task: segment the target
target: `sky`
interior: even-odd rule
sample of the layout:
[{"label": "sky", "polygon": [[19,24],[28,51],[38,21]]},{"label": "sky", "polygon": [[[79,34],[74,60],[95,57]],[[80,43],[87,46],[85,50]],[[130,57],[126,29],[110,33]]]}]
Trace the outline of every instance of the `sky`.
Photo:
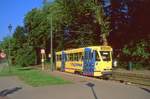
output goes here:
[{"label": "sky", "polygon": [[[43,1],[44,0],[0,0],[0,41],[2,41],[4,37],[9,36],[11,36],[14,30],[18,25],[23,26],[23,23],[25,15],[34,8],[38,8],[42,7]],[[9,24],[13,25],[12,26],[12,32],[10,35],[8,28]]]}]

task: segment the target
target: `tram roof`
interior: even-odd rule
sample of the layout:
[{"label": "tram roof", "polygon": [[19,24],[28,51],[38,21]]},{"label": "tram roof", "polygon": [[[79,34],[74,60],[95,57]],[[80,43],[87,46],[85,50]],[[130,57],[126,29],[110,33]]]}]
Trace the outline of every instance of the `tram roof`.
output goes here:
[{"label": "tram roof", "polygon": [[[110,46],[91,46],[87,47],[79,48],[72,49],[64,50],[64,52],[69,53],[75,53],[84,52],[82,51],[86,48],[90,48],[94,50],[103,50],[112,51],[112,47]],[[59,51],[55,53],[60,54],[63,53],[61,52],[63,51]]]}]

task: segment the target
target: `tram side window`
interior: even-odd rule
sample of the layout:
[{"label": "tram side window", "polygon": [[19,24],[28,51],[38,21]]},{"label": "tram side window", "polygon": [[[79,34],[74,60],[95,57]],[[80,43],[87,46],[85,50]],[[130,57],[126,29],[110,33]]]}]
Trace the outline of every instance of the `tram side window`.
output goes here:
[{"label": "tram side window", "polygon": [[76,61],[79,61],[79,57],[78,53],[74,54],[76,55]]},{"label": "tram side window", "polygon": [[57,55],[57,61],[61,61],[61,55]]},{"label": "tram side window", "polygon": [[82,61],[83,59],[82,53],[80,53],[82,52],[78,53],[78,61]]},{"label": "tram side window", "polygon": [[97,51],[95,51],[96,57],[96,61],[101,61],[99,55]]},{"label": "tram side window", "polygon": [[69,61],[71,61],[71,54],[69,54]]},{"label": "tram side window", "polygon": [[69,61],[71,61],[71,54],[68,54]]},{"label": "tram side window", "polygon": [[78,53],[74,53],[73,57],[74,55],[74,61],[78,61]]},{"label": "tram side window", "polygon": [[56,61],[58,61],[58,55],[56,55]]},{"label": "tram side window", "polygon": [[75,53],[75,58],[77,62],[78,60],[78,53]]},{"label": "tram side window", "polygon": [[59,59],[61,62],[62,57],[60,54]]},{"label": "tram side window", "polygon": [[75,61],[75,56],[76,55],[72,54],[72,61]]},{"label": "tram side window", "polygon": [[66,54],[66,61],[69,61],[69,54]]},{"label": "tram side window", "polygon": [[74,52],[73,55],[73,61],[76,61],[76,56]]},{"label": "tram side window", "polygon": [[60,61],[60,55],[57,55],[57,61]]},{"label": "tram side window", "polygon": [[73,61],[73,54],[70,54],[70,61]]},{"label": "tram side window", "polygon": [[59,55],[57,55],[56,58],[57,61],[59,61]]}]

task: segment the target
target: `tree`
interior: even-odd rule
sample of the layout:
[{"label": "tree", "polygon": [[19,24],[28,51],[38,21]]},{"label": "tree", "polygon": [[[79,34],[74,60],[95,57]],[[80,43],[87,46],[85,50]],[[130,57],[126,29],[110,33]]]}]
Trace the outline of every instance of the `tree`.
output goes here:
[{"label": "tree", "polygon": [[[45,2],[43,6],[43,7],[39,9],[35,8],[28,12],[25,17],[24,22],[24,26],[22,27],[18,26],[15,31],[13,37],[12,36],[14,43],[13,49],[17,51],[14,53],[18,56],[15,56],[17,60],[21,59],[21,60],[26,57],[25,54],[26,53],[36,52],[37,62],[38,63],[40,63],[40,51],[41,47],[46,49],[46,53],[48,56],[50,49],[50,33],[51,29],[53,31],[54,41],[54,48],[57,50],[64,50],[69,48],[73,48],[82,47],[93,45],[99,45],[100,34],[107,34],[108,32],[108,26],[104,16],[104,12],[103,12],[101,4],[100,5],[98,1],[94,3],[94,0],[71,0],[73,1],[67,0],[57,0],[52,3],[46,2],[46,0],[43,1]],[[51,24],[51,18],[52,19],[52,23],[54,24]],[[20,57],[19,54],[23,54]],[[23,64],[27,64],[25,63],[20,63]],[[27,49],[24,48],[26,47]]]},{"label": "tree", "polygon": [[96,20],[101,30],[101,36],[103,41],[103,45],[108,45],[107,37],[108,37],[110,32],[111,32],[109,19],[105,14],[102,4],[103,3],[99,0],[93,0],[94,2],[92,6],[93,8]]}]

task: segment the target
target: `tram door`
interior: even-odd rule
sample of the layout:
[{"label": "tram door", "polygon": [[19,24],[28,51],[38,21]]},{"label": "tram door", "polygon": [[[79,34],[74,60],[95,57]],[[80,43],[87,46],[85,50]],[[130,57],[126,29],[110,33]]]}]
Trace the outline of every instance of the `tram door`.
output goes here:
[{"label": "tram door", "polygon": [[94,76],[94,69],[95,59],[94,55],[95,57],[95,51],[92,52],[90,48],[85,48],[84,53],[84,57],[83,61],[84,61],[83,71],[83,75]]},{"label": "tram door", "polygon": [[65,71],[65,66],[66,58],[66,54],[63,50],[62,52],[61,59],[61,71]]}]

